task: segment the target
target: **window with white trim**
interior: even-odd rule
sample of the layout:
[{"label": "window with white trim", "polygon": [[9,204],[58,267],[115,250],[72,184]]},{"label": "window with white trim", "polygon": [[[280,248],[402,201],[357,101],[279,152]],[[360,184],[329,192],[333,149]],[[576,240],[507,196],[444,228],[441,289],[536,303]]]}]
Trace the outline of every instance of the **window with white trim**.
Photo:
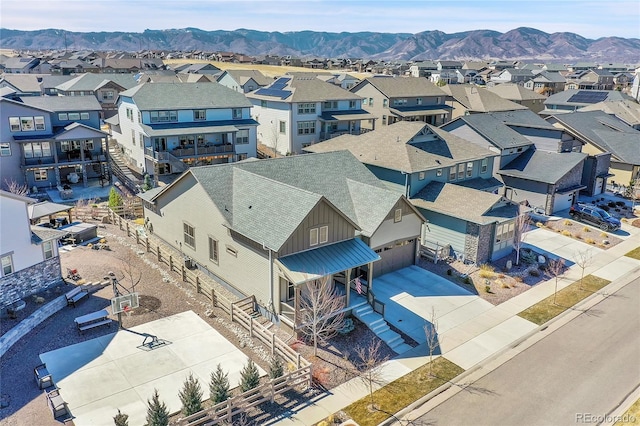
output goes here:
[{"label": "window with white trim", "polygon": [[394,214],[394,223],[396,223],[401,222],[402,218],[402,209],[398,208],[400,209],[395,209]]},{"label": "window with white trim", "polygon": [[455,181],[456,179],[457,167],[454,165],[449,167],[449,181]]},{"label": "window with white trim", "polygon": [[34,170],[34,177],[35,181],[44,181],[48,180],[48,174],[46,169],[36,169],[38,170]]},{"label": "window with white trim", "polygon": [[473,171],[473,166],[474,166],[473,162],[467,162],[466,171],[466,176],[468,177],[472,177]]},{"label": "window with white trim", "polygon": [[89,120],[90,118],[90,114],[87,112],[81,112],[80,115],[80,120]]},{"label": "window with white trim", "polygon": [[52,156],[51,147],[49,142],[35,142],[31,143],[26,143],[23,145],[24,153],[24,158],[37,158],[48,157]]},{"label": "window with white trim", "polygon": [[[159,122],[178,122],[177,111],[150,111],[150,120],[152,123]],[[133,114],[131,114],[131,121],[133,121]]]},{"label": "window with white trim", "polygon": [[319,229],[319,243],[322,244],[327,243],[328,241],[328,226],[324,225],[326,226],[321,226]]},{"label": "window with white trim", "polygon": [[194,110],[194,121],[202,121],[206,120],[206,110]]},{"label": "window with white trim", "polygon": [[422,105],[423,103],[423,99],[421,98],[417,98],[416,101],[416,105]]},{"label": "window with white trim", "polygon": [[314,121],[302,121],[297,123],[298,131],[298,135],[311,134],[315,134],[316,132],[316,122]]},{"label": "window with white trim", "polygon": [[[68,119],[68,114],[66,113],[59,113],[58,115],[58,119],[61,121],[67,121]],[[129,110],[126,111],[129,112]]]},{"label": "window with white trim", "polygon": [[386,98],[384,98],[382,102],[383,104],[382,106],[385,108],[389,107],[388,106],[388,99]]},{"label": "window with white trim", "polygon": [[323,104],[323,110],[337,109],[338,107],[338,102],[336,101],[325,101]]},{"label": "window with white trim", "polygon": [[237,257],[238,251],[234,247],[226,245],[226,252],[232,256]]},{"label": "window with white trim", "polygon": [[32,117],[20,117],[21,132],[22,131],[34,131],[35,129],[34,118]]},{"label": "window with white trim", "polygon": [[316,112],[316,104],[314,103],[301,103],[299,104],[298,105],[298,114],[315,114]]},{"label": "window with white trim", "polygon": [[232,118],[235,119],[242,119],[242,109],[240,108],[233,108],[232,111]]},{"label": "window with white trim", "polygon": [[240,129],[236,134],[236,144],[248,144],[249,142],[249,130],[247,129]]},{"label": "window with white trim", "polygon": [[436,171],[436,175],[437,177],[441,177],[443,172],[443,169],[442,168],[438,168]]},{"label": "window with white trim", "polygon": [[11,148],[10,143],[0,143],[0,156],[11,156]]},{"label": "window with white trim", "polygon": [[394,99],[393,103],[395,107],[396,106],[402,106],[407,104],[407,99]]},{"label": "window with white trim", "polygon": [[77,121],[81,119],[81,114],[78,112],[72,112],[68,113],[68,119],[71,121]]},{"label": "window with white trim", "polygon": [[286,134],[286,122],[284,121],[279,121],[279,133],[282,134]]},{"label": "window with white trim", "polygon": [[267,101],[265,100],[261,100],[261,107],[266,108],[267,106]]},{"label": "window with white trim", "polygon": [[463,179],[465,174],[465,164],[458,164],[458,174],[457,178],[459,179]]},{"label": "window with white trim", "polygon": [[114,98],[114,91],[103,91],[102,94],[102,99],[105,100],[113,100]]},{"label": "window with white trim", "polygon": [[483,158],[481,162],[481,173],[483,173],[487,172],[488,166],[488,160],[487,158]]},{"label": "window with white trim", "polygon": [[183,222],[183,226],[184,242],[186,245],[194,249],[195,249],[195,228],[189,224],[185,222]]},{"label": "window with white trim", "polygon": [[419,172],[418,178],[420,179],[418,180],[424,180],[425,178],[425,172]]},{"label": "window with white trim", "polygon": [[20,118],[18,117],[9,117],[10,131],[15,132],[17,132],[21,130],[20,123]]},{"label": "window with white trim", "polygon": [[354,100],[350,100],[349,103],[349,109],[356,109],[357,105],[356,101]]},{"label": "window with white trim", "polygon": [[5,276],[12,274],[14,272],[12,258],[12,254],[7,254],[9,255],[5,255],[0,258],[0,262],[2,269],[2,275]]},{"label": "window with white trim", "polygon": [[318,245],[318,228],[312,228],[311,230],[310,228],[309,241],[309,245],[312,246]]},{"label": "window with white trim", "polygon": [[209,247],[209,260],[210,260],[215,263],[218,263],[219,255],[219,248],[218,241],[210,236],[208,237]]},{"label": "window with white trim", "polygon": [[36,130],[45,130],[45,121],[44,116],[35,116],[34,118],[35,126]]},{"label": "window with white trim", "polygon": [[52,241],[44,241],[42,247],[43,247],[43,251],[44,259],[47,260],[52,258],[54,254],[53,251],[53,246]]}]

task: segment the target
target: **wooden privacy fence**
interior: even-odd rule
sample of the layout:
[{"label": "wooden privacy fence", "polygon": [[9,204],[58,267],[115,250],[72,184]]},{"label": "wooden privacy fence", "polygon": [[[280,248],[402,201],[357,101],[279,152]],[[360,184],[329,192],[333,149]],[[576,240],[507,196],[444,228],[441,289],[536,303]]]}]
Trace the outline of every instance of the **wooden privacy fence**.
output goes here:
[{"label": "wooden privacy fence", "polygon": [[234,416],[265,402],[272,401],[278,395],[291,390],[310,387],[312,382],[311,363],[305,359],[252,316],[256,305],[255,297],[251,296],[232,302],[227,298],[215,291],[214,285],[209,278],[203,277],[186,267],[184,257],[176,255],[172,249],[162,246],[157,238],[139,233],[137,228],[110,208],[111,223],[115,224],[147,252],[153,254],[159,263],[167,264],[171,272],[179,274],[183,282],[191,284],[197,293],[205,295],[211,302],[213,306],[220,308],[230,316],[232,322],[239,324],[248,331],[251,337],[257,339],[270,349],[272,356],[279,356],[285,361],[288,372],[283,376],[193,415],[178,420],[176,424],[192,426],[205,425],[214,425],[224,421],[231,421]]}]

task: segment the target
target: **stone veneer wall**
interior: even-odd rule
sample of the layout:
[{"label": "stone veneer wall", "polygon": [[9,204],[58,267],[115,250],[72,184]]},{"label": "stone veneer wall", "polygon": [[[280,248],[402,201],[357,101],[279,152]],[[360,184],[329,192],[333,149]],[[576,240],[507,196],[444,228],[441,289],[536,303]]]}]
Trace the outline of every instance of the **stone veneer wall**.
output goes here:
[{"label": "stone veneer wall", "polygon": [[465,258],[478,264],[488,262],[491,258],[491,254],[493,238],[493,224],[483,225],[467,222],[466,228],[465,247]]},{"label": "stone veneer wall", "polygon": [[4,277],[0,281],[0,309],[8,305],[17,299],[22,299],[31,295],[39,292],[62,282],[60,258],[57,256],[25,269]]},{"label": "stone veneer wall", "polygon": [[494,236],[494,232],[495,224],[488,224],[486,225],[481,225],[480,227],[478,239],[477,258],[477,263],[483,263],[491,261],[493,246]]},{"label": "stone veneer wall", "polygon": [[464,253],[465,259],[476,263],[478,262],[477,258],[479,241],[478,236],[479,238],[480,225],[470,222],[466,222],[466,231]]}]

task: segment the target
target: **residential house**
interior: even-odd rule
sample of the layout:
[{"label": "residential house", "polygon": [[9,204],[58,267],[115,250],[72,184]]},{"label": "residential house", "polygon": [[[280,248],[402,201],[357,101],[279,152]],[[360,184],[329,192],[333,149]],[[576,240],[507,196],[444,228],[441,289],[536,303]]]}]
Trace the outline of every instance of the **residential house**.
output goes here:
[{"label": "residential house", "polygon": [[0,310],[11,304],[48,288],[54,285],[63,283],[58,247],[58,240],[65,234],[60,231],[38,226],[32,226],[29,219],[28,207],[36,203],[34,199],[0,190],[0,215],[3,219],[0,223],[0,266]]},{"label": "residential house", "polygon": [[438,70],[436,63],[432,61],[418,61],[414,63],[408,68],[412,77],[424,77],[429,78],[433,72]]},{"label": "residential house", "polygon": [[498,60],[494,60],[489,63],[489,68],[497,72],[514,67],[514,62],[510,61]]},{"label": "residential house", "polygon": [[540,115],[547,116],[573,112],[583,107],[605,101],[617,101],[626,99],[625,95],[618,91],[606,91],[584,90],[570,89],[550,96],[544,101],[545,109],[540,112]]},{"label": "residential house", "polygon": [[544,107],[543,103],[546,98],[546,96],[524,88],[522,85],[510,83],[505,83],[486,88],[487,90],[503,98],[516,103],[525,107],[536,113],[540,112]]},{"label": "residential house", "polygon": [[326,80],[329,83],[335,84],[345,90],[349,90],[361,81],[361,80],[349,74],[345,73],[340,73],[342,74],[332,76],[332,77]]},{"label": "residential house", "polygon": [[100,68],[98,66],[94,65],[89,62],[79,59],[56,59],[48,61],[51,67],[50,71],[52,75],[66,75],[77,74],[87,72],[99,72]]},{"label": "residential house", "polygon": [[67,75],[43,75],[40,84],[41,91],[41,95],[48,96],[58,96],[57,86],[71,79],[75,78],[75,76]]},{"label": "residential house", "polygon": [[613,90],[614,86],[614,75],[609,71],[601,69],[592,69],[581,72],[578,78],[578,89],[589,90]]},{"label": "residential house", "polygon": [[240,93],[246,93],[251,92],[259,88],[267,86],[274,81],[272,79],[267,77],[258,70],[226,70],[219,74],[216,81],[224,86],[232,89]]},{"label": "residential house", "polygon": [[37,190],[58,189],[67,199],[72,193],[68,192],[77,185],[88,186],[90,181],[103,183],[110,181],[106,140],[107,134],[100,130],[100,106],[94,97],[82,97],[76,98],[51,96],[53,97],[24,97],[21,102],[0,98],[2,121],[8,125],[0,140],[0,175],[3,183],[11,180]]},{"label": "residential house", "polygon": [[101,73],[113,73],[134,74],[149,69],[166,69],[163,60],[158,58],[132,58],[99,58],[92,61],[91,64],[97,67]]},{"label": "residential house", "polygon": [[547,96],[561,92],[565,90],[566,78],[558,72],[542,71],[523,83],[523,87],[531,91]]},{"label": "residential house", "polygon": [[85,73],[66,81],[55,87],[56,93],[60,96],[94,96],[102,106],[101,119],[109,118],[117,114],[117,107],[116,103],[119,93],[136,86],[137,84],[134,74],[115,73],[111,74]]},{"label": "residential house", "polygon": [[258,138],[261,143],[281,154],[301,153],[304,147],[345,133],[358,134],[362,131],[362,123],[376,118],[362,108],[362,98],[358,95],[314,77],[283,76],[268,86],[247,94],[252,106],[252,115],[258,123]]},{"label": "residential house", "polygon": [[567,69],[572,72],[588,71],[589,70],[598,68],[598,65],[594,62],[577,62],[576,64],[572,64],[567,66]]},{"label": "residential house", "polygon": [[453,71],[457,70],[462,69],[462,62],[456,61],[450,61],[442,60],[436,62],[436,66],[438,71],[449,70]]},{"label": "residential house", "polygon": [[18,97],[33,96],[40,96],[41,92],[40,83],[42,81],[42,77],[32,74],[5,74],[0,77],[0,87],[7,87],[13,89],[15,94]]},{"label": "residential house", "polygon": [[10,56],[8,57],[3,57],[0,63],[2,72],[6,74],[28,74],[33,73],[35,68],[39,65],[41,59],[32,57]]},{"label": "residential house", "polygon": [[528,69],[524,69],[508,68],[503,70],[496,74],[494,73],[491,77],[491,82],[498,84],[505,83],[513,83],[522,84],[532,78],[533,73]]},{"label": "residential house", "polygon": [[176,71],[180,73],[193,73],[198,74],[219,75],[222,71],[221,69],[210,63],[196,63],[194,64],[185,64],[179,67]]},{"label": "residential house", "polygon": [[619,119],[602,111],[590,111],[556,115],[546,118],[548,122],[563,130],[584,144],[583,151],[595,156],[605,153],[611,153],[609,174],[601,174],[597,188],[606,188],[606,180],[609,176],[611,182],[620,185],[628,185],[631,180],[640,178],[640,131],[630,126]]},{"label": "residential house", "polygon": [[566,66],[562,64],[554,63],[547,63],[541,68],[545,71],[550,72],[559,72],[557,73],[567,72],[568,70]]},{"label": "residential house", "polygon": [[256,123],[250,116],[250,103],[244,95],[217,83],[145,83],[120,93],[118,100],[118,115],[109,120],[113,136],[121,147],[131,169],[141,175],[148,174],[155,177],[180,173],[189,166],[232,162],[256,156]]},{"label": "residential house", "polygon": [[579,112],[598,111],[602,111],[610,115],[612,115],[634,129],[640,130],[640,104],[628,99],[613,101],[606,101],[600,102],[583,107],[578,110]]},{"label": "residential house", "polygon": [[428,221],[422,230],[421,245],[432,249],[449,245],[458,256],[475,263],[481,263],[504,256],[512,250],[513,232],[513,221],[518,211],[514,204],[491,192],[501,187],[501,183],[492,177],[495,152],[476,145],[436,127],[420,122],[399,122],[359,136],[346,135],[305,148],[310,152],[335,152],[347,149],[390,188],[407,196],[413,204]]},{"label": "residential house", "polygon": [[345,310],[357,299],[364,301],[354,290],[356,278],[360,279],[362,291],[370,290],[375,276],[415,264],[417,255],[417,239],[424,219],[403,195],[389,189],[348,152],[323,153],[191,168],[170,185],[141,195],[144,201],[146,225],[154,234],[182,252],[202,271],[206,271],[239,295],[254,295],[262,311],[274,320],[293,328],[299,324],[300,298],[306,282],[326,277],[345,298]]},{"label": "residential house", "polygon": [[470,114],[528,109],[527,107],[503,98],[485,88],[480,88],[474,85],[447,85],[441,88],[449,97],[449,101],[452,108],[451,120],[460,116]]},{"label": "residential house", "polygon": [[[398,121],[419,121],[435,125],[439,125],[450,120],[452,108],[445,102],[450,99],[445,92],[424,77],[372,77],[362,81],[352,88],[351,92],[363,98],[362,104],[364,109],[375,117],[383,126],[392,124]],[[370,123],[362,123],[369,129],[374,129],[374,121]]]},{"label": "residential house", "polygon": [[434,71],[429,78],[431,82],[439,86],[444,85],[457,84],[463,81],[464,77],[460,70],[455,70],[445,69],[443,70]]}]

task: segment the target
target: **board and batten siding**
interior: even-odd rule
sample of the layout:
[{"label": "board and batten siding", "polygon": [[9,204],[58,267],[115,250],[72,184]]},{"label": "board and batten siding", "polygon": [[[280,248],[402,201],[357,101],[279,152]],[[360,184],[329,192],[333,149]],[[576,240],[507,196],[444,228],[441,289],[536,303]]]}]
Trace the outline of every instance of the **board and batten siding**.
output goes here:
[{"label": "board and batten siding", "polygon": [[[282,257],[287,255],[314,248],[324,245],[349,239],[355,237],[355,227],[333,207],[323,199],[312,209],[304,220],[300,224],[278,252],[278,257]],[[328,242],[311,247],[309,244],[310,230],[317,227],[328,226]]]},{"label": "board and batten siding", "polygon": [[[158,211],[162,213],[158,215],[145,210],[156,235],[197,262],[245,295],[255,295],[258,303],[265,305],[271,300],[270,289],[268,252],[262,249],[257,250],[232,237],[231,233],[223,224],[225,220],[204,189],[191,175],[187,174],[158,198]],[[195,248],[190,247],[184,243],[183,225],[184,221],[195,228]],[[209,259],[209,236],[218,241],[218,263]],[[231,251],[235,251],[235,256]]]},{"label": "board and batten siding", "polygon": [[419,209],[428,222],[423,228],[422,244],[428,247],[435,247],[436,244],[443,246],[449,244],[456,252],[464,252],[465,248],[466,232],[466,222],[462,220],[435,212],[431,212],[424,209]]},{"label": "board and batten siding", "polygon": [[[395,241],[404,240],[415,238],[420,236],[423,221],[407,203],[404,199],[400,199],[391,210],[382,223],[375,232],[369,239],[368,243],[372,250],[384,246]],[[402,208],[402,220],[399,222],[394,222],[395,209]]]}]

